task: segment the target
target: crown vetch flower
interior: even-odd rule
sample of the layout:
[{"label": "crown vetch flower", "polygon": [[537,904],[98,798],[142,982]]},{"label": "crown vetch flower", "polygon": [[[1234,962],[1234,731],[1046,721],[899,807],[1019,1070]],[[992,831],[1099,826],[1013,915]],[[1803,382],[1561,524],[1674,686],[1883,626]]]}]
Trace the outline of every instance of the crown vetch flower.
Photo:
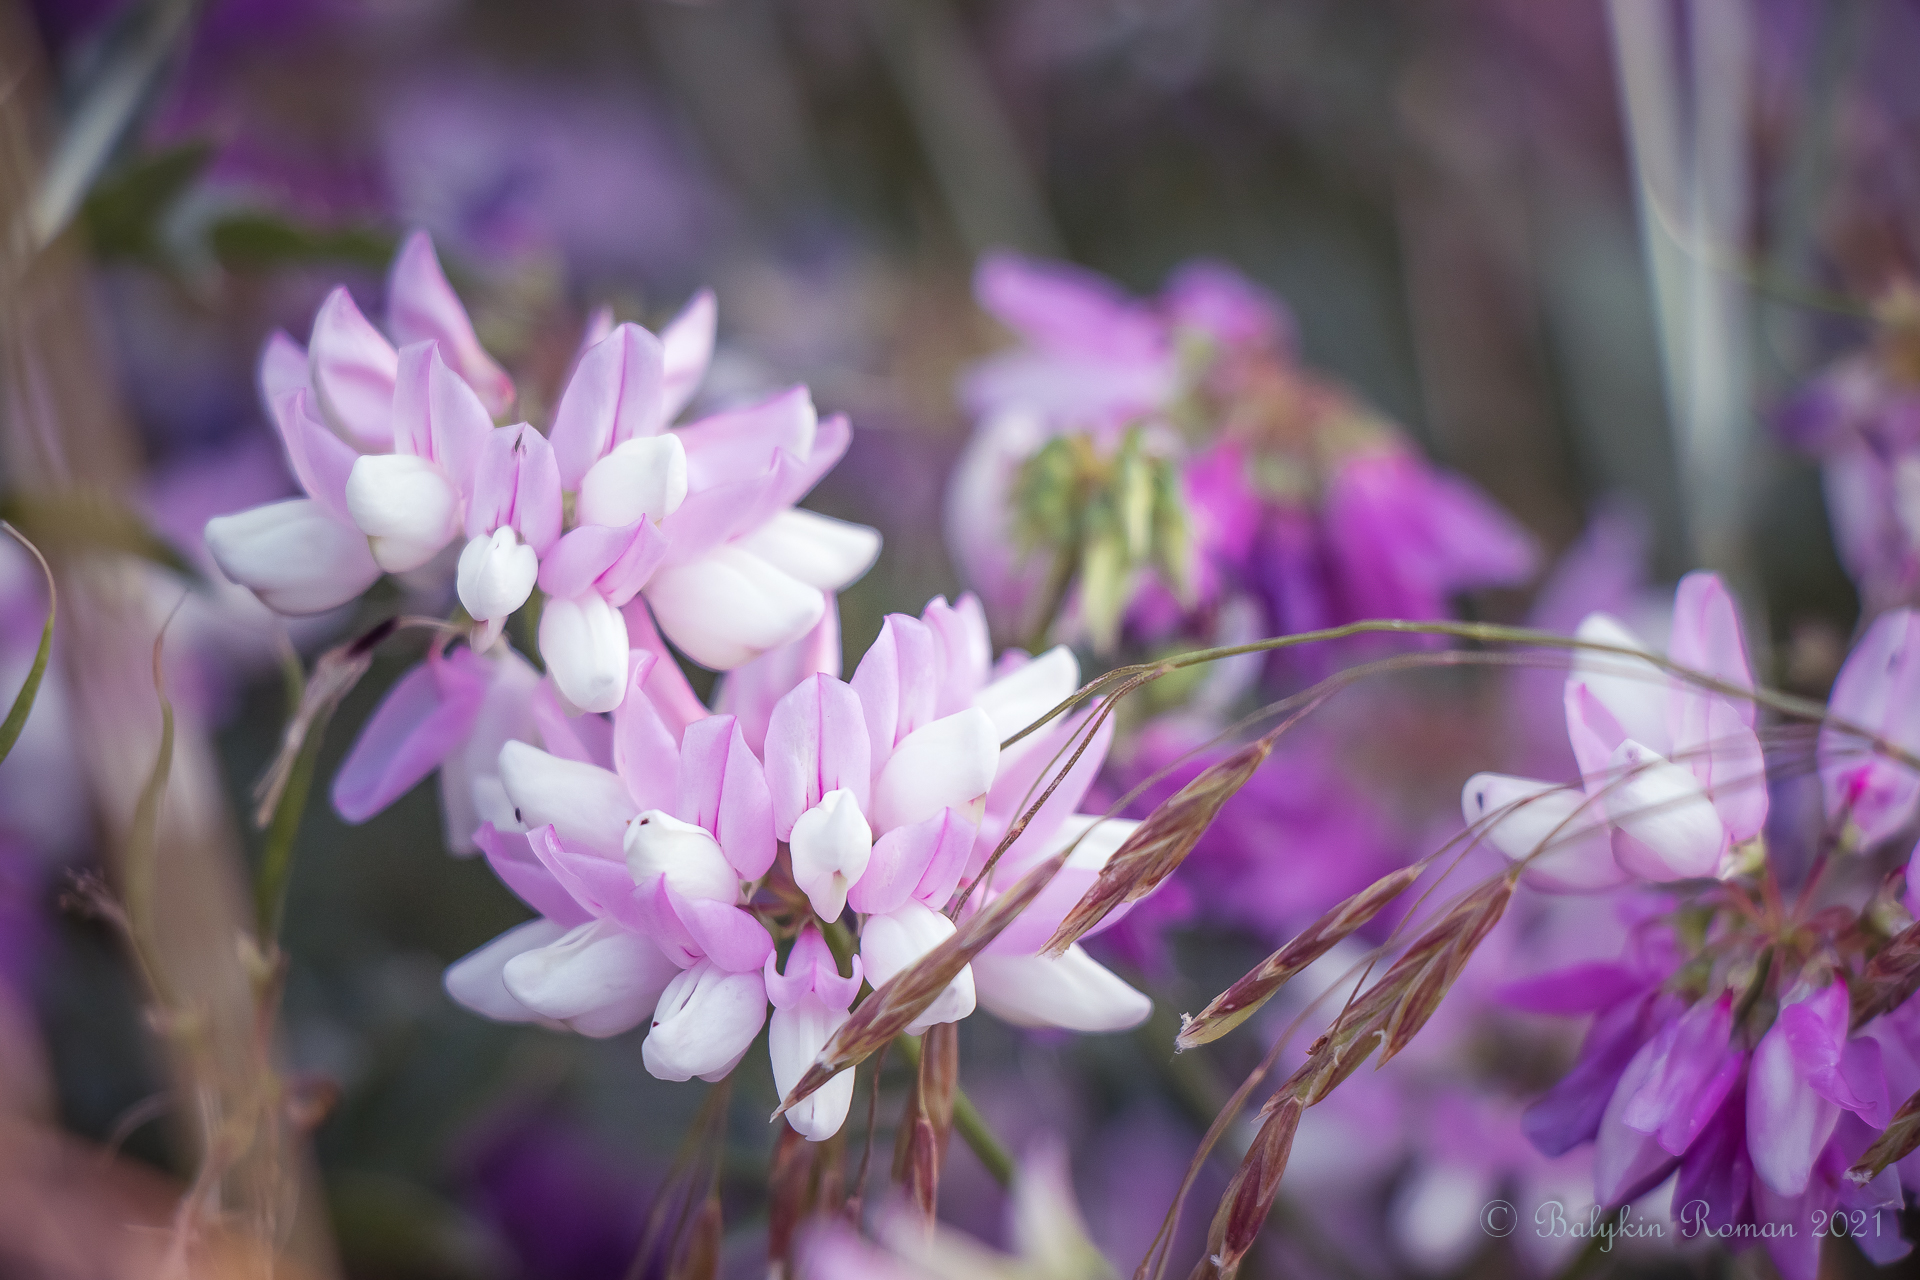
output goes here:
[{"label": "crown vetch flower", "polygon": [[[1761,833],[1770,804],[1752,698],[1697,685],[1632,654],[1647,649],[1621,622],[1597,613],[1580,624],[1578,638],[1628,651],[1624,654],[1584,649],[1578,652],[1564,692],[1569,738],[1583,775],[1581,790],[1499,774],[1476,774],[1463,788],[1462,808],[1469,823],[1487,823],[1485,838],[1513,860],[1528,859],[1528,882],[1548,891],[1579,892],[1610,889],[1632,878],[1661,882],[1713,876],[1728,868],[1733,848]],[[1670,659],[1735,689],[1751,689],[1753,682],[1734,602],[1716,575],[1695,572],[1682,580],[1676,594]]]},{"label": "crown vetch flower", "polygon": [[[997,744],[1066,697],[1078,683],[1077,665],[1065,648],[1031,661],[1014,654],[995,679],[979,603],[967,597],[954,607],[936,598],[920,618],[893,615],[849,682],[808,667],[828,662],[817,635],[747,671],[728,698],[757,709],[783,680],[795,682],[770,707],[758,757],[734,715],[706,714],[658,652],[636,653],[605,744],[568,739],[566,720],[542,727],[546,750],[516,738],[499,748],[500,806],[476,837],[500,878],[542,916],[454,965],[447,986],[457,1000],[488,1016],[567,1024],[598,1034],[633,1025],[644,998],[658,999],[643,1058],[664,1079],[715,1078],[731,1070],[774,1004],[771,1052],[783,1092],[801,1079],[844,1020],[863,979],[881,985],[955,933],[943,909],[968,871],[976,875],[1062,744],[1084,721],[1053,727],[1003,753]],[[1111,731],[1105,728],[1007,855],[1022,870],[1078,844],[1059,881],[935,998],[913,1029],[965,1018],[979,1002],[1016,1024],[1103,1032],[1136,1025],[1150,1010],[1145,998],[1075,947],[1057,959],[1037,952],[1135,824],[1073,813],[1100,766]],[[814,1141],[831,1136],[845,1120],[851,1075],[834,1080],[787,1114],[795,1129]],[[570,958],[619,934],[652,950],[626,979]],[[821,933],[853,910],[858,942],[852,975],[841,976]],[[423,687],[410,719],[434,727],[451,716]],[[795,940],[782,961],[769,925]],[[424,758],[433,736],[424,729],[408,759]],[[973,912],[998,900],[992,888],[974,896]],[[662,982],[655,955],[680,974]]]}]

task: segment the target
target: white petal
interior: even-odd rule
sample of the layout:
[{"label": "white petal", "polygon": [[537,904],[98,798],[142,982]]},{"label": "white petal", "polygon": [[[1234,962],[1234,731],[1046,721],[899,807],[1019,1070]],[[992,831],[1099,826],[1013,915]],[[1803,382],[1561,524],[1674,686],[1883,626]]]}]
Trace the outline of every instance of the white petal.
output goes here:
[{"label": "white petal", "polygon": [[830,922],[841,916],[849,889],[865,872],[872,852],[872,832],[851,790],[839,789],[824,795],[818,805],[805,811],[794,824],[789,840],[794,881],[807,896],[820,919]]},{"label": "white petal", "polygon": [[223,575],[252,590],[269,607],[282,614],[298,615],[322,612],[353,600],[380,577],[382,570],[371,554],[365,536],[333,516],[313,499],[292,499],[209,520],[204,534],[208,549]]},{"label": "white petal", "polygon": [[767,1011],[764,981],[759,971],[728,974],[708,961],[702,961],[673,979],[662,994],[641,1053],[646,1069],[659,1080],[682,1081],[696,1077],[712,1081],[724,1077],[745,1054],[765,1021]]},{"label": "white petal", "polygon": [[825,591],[838,591],[855,581],[871,567],[879,552],[882,538],[875,529],[792,508],[781,510],[737,544],[799,581]]},{"label": "white petal", "polygon": [[520,542],[512,527],[502,527],[492,534],[472,538],[462,552],[457,569],[457,587],[460,600],[472,619],[484,622],[508,617],[527,601],[537,578],[538,558],[532,547]]},{"label": "white petal", "polygon": [[943,808],[967,809],[983,796],[991,785],[998,762],[999,736],[988,714],[975,706],[916,729],[898,744],[874,784],[872,803],[873,828],[881,833],[931,817]]},{"label": "white petal", "polygon": [[716,839],[703,828],[674,818],[656,809],[644,812],[627,827],[625,843],[626,862],[635,884],[650,893],[656,880],[664,875],[672,889],[686,897],[733,903],[740,895],[740,881]]},{"label": "white petal", "polygon": [[1493,819],[1483,830],[1484,838],[1509,859],[1518,863],[1548,845],[1528,862],[1525,878],[1532,887],[1548,892],[1594,892],[1617,887],[1630,878],[1615,860],[1603,808],[1582,791],[1537,780],[1483,772],[1469,779],[1462,791],[1462,815],[1470,825]]},{"label": "white petal", "polygon": [[541,1016],[514,997],[503,982],[504,965],[520,955],[555,943],[568,932],[566,927],[541,917],[511,929],[448,967],[443,980],[448,995],[458,1004],[485,1017],[501,1022],[533,1022]]},{"label": "white petal", "polygon": [[[877,988],[954,934],[956,928],[943,914],[914,900],[890,913],[869,916],[862,929],[860,954],[868,981]],[[919,1034],[931,1026],[966,1018],[975,1008],[976,994],[971,965],[962,970],[907,1029],[909,1034]]]},{"label": "white petal", "polygon": [[1002,1019],[1019,1026],[1060,1028],[1087,1033],[1117,1031],[1137,1026],[1151,1014],[1151,1000],[1092,959],[1077,943],[1061,957],[979,955],[973,962],[980,1005]]},{"label": "white petal", "polygon": [[670,433],[626,440],[593,465],[581,480],[575,512],[579,523],[623,527],[644,518],[656,521],[677,510],[687,493],[687,468],[684,447],[679,437]]},{"label": "white petal", "polygon": [[629,638],[623,615],[597,592],[591,590],[571,600],[549,599],[541,611],[539,647],[555,685],[566,699],[583,712],[610,712],[620,704],[627,684]]},{"label": "white petal", "polygon": [[[833,1033],[847,1019],[847,1011],[830,1009],[819,997],[810,994],[793,1007],[773,1010],[769,1027],[769,1053],[777,1092],[784,1099],[804,1074]],[[794,1130],[811,1141],[825,1141],[843,1126],[851,1104],[855,1074],[850,1068],[841,1072],[785,1114]]]},{"label": "white petal", "polygon": [[645,1020],[666,987],[679,974],[676,966],[646,937],[605,919],[582,924],[551,945],[519,954],[505,964],[502,977],[507,990],[527,1008],[585,1035],[598,1038],[625,1032]]},{"label": "white petal", "polygon": [[1027,726],[1072,694],[1080,684],[1078,664],[1070,648],[1061,644],[985,686],[973,699],[974,705],[988,713],[999,741]]},{"label": "white petal", "polygon": [[423,565],[454,537],[459,498],[450,481],[431,461],[410,454],[364,455],[356,460],[346,483],[346,500],[350,516],[370,541],[374,558],[387,572],[403,572]]},{"label": "white petal", "polygon": [[530,830],[551,824],[561,840],[611,855],[621,851],[627,824],[638,813],[624,783],[612,771],[582,762],[563,759],[523,742],[509,741],[500,749],[499,778],[523,827]]},{"label": "white petal", "polygon": [[800,638],[818,622],[827,605],[822,593],[733,544],[723,545],[692,562],[659,571],[644,591],[664,635],[702,666],[728,671],[765,652]]},{"label": "white petal", "polygon": [[[1595,697],[1617,721],[1626,736],[1658,749],[1668,745],[1668,698],[1672,682],[1661,668],[1642,658],[1577,649],[1568,683],[1584,682]],[[1614,617],[1597,612],[1584,619],[1575,635],[1584,641],[1646,651],[1646,645]]]},{"label": "white petal", "polygon": [[1604,791],[1604,802],[1609,820],[1624,839],[1615,842],[1615,854],[1626,870],[1655,882],[1712,876],[1718,871],[1727,843],[1726,831],[1712,803],[1691,771],[1664,758],[1631,738],[1614,751]]}]

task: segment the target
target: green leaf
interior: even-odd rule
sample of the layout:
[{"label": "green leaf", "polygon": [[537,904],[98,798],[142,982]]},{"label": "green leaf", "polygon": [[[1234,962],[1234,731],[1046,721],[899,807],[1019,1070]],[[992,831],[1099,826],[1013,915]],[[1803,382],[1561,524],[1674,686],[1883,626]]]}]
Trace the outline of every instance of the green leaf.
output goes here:
[{"label": "green leaf", "polygon": [[259,271],[279,266],[324,261],[341,261],[383,269],[397,247],[392,236],[361,228],[313,228],[268,212],[250,212],[231,215],[214,223],[208,231],[209,246],[222,266],[231,271]]},{"label": "green leaf", "polygon": [[0,520],[0,527],[29,551],[37,561],[46,579],[49,596],[49,607],[34,661],[24,682],[0,728],[0,761],[4,761],[17,741],[32,710],[50,658],[57,607],[57,595],[53,575],[39,549],[10,524]]}]

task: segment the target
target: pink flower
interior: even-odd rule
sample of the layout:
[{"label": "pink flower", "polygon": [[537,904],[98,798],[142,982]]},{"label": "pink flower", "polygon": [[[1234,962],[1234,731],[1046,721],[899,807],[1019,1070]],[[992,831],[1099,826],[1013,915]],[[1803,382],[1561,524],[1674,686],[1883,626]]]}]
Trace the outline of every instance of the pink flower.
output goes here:
[{"label": "pink flower", "polygon": [[[1529,881],[1548,891],[1579,892],[1610,888],[1632,877],[1660,883],[1720,874],[1734,847],[1761,833],[1768,809],[1765,763],[1754,728],[1754,700],[1699,687],[1641,658],[1581,649],[1564,686],[1568,733],[1582,772],[1583,792],[1499,774],[1476,774],[1463,789],[1462,807],[1468,823],[1487,823],[1483,836],[1513,860],[1529,858]],[[1698,572],[1683,579],[1676,594],[1671,659],[1734,688],[1751,688],[1753,683],[1735,604],[1716,576]],[[1593,614],[1578,629],[1581,640],[1645,652],[1640,640],[1608,614]]]},{"label": "pink flower", "polygon": [[[1833,685],[1829,713],[1909,751],[1920,752],[1920,615],[1911,609],[1897,609],[1877,618],[1853,649]],[[1870,744],[1831,725],[1822,729],[1817,753],[1828,815],[1852,820],[1867,845],[1877,844],[1896,833],[1910,821],[1920,794],[1920,777],[1909,767],[1876,752]]]}]

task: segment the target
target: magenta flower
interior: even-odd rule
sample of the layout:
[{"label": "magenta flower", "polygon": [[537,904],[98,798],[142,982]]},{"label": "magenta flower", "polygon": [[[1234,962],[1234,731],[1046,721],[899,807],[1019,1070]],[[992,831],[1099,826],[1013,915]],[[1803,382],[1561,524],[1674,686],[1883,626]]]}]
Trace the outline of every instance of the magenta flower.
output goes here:
[{"label": "magenta flower", "polygon": [[[1198,262],[1176,272],[1158,298],[1144,303],[1080,268],[995,254],[983,260],[975,277],[978,300],[1020,337],[1023,345],[982,362],[962,380],[962,399],[979,420],[975,436],[956,469],[948,497],[948,539],[956,560],[997,616],[1022,627],[1059,559],[1076,546],[1031,546],[1037,531],[1075,529],[1088,546],[1115,534],[1091,526],[1083,489],[1101,483],[1095,465],[1072,486],[1027,470],[1061,436],[1085,440],[1088,459],[1105,459],[1132,433],[1143,432],[1146,454],[1177,469],[1181,549],[1172,564],[1138,564],[1120,573],[1112,548],[1098,547],[1082,566],[1080,606],[1115,583],[1086,581],[1089,574],[1117,575],[1130,629],[1143,640],[1162,640],[1239,594],[1261,602],[1271,629],[1289,633],[1366,617],[1444,618],[1458,592],[1525,581],[1538,555],[1532,538],[1471,485],[1422,462],[1398,430],[1297,363],[1289,318],[1279,302],[1225,266]],[[1100,641],[1100,619],[1082,619]]]}]

